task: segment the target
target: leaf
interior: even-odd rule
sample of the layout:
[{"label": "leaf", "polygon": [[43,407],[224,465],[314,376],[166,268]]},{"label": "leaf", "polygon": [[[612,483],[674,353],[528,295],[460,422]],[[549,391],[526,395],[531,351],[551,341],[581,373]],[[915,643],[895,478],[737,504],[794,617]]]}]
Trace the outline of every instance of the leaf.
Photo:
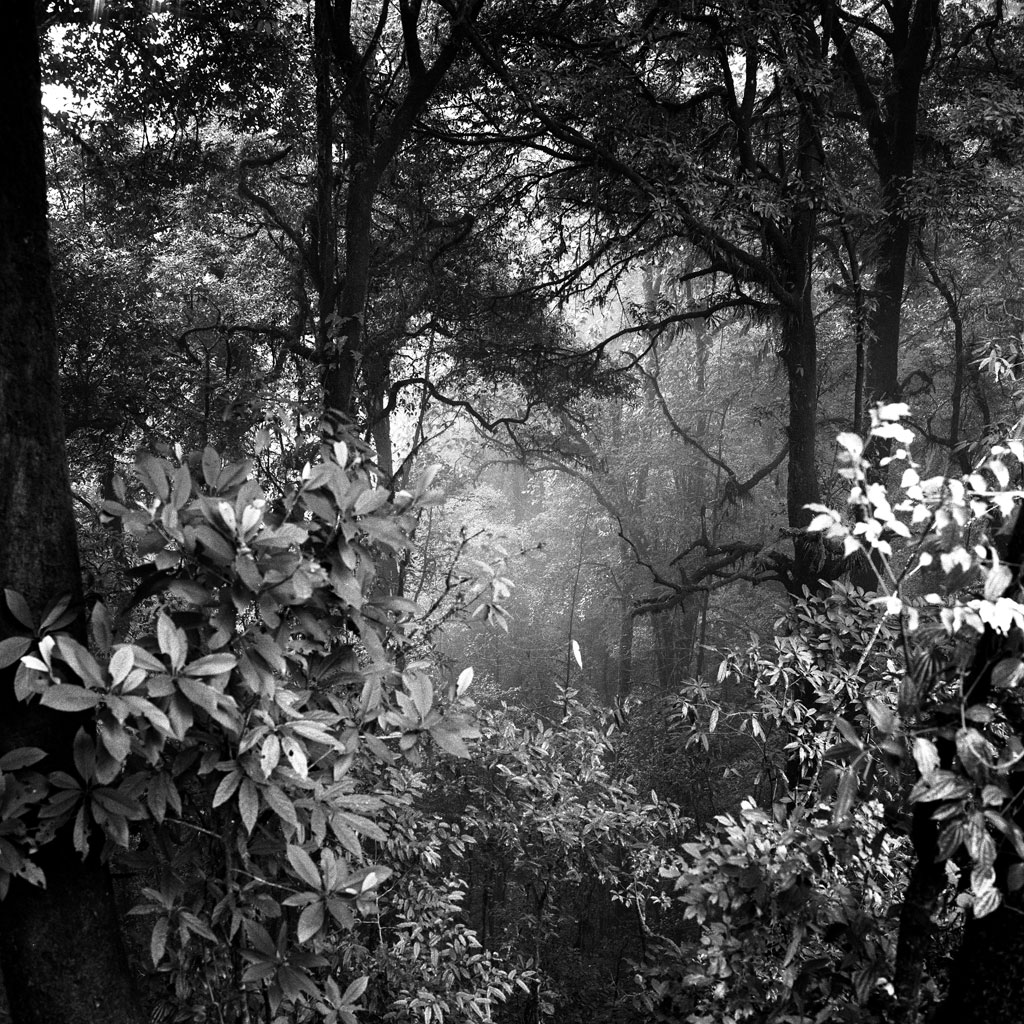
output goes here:
[{"label": "leaf", "polygon": [[433,687],[429,678],[424,675],[418,673],[407,676],[405,683],[421,720],[426,718],[433,704]]},{"label": "leaf", "polygon": [[168,593],[190,604],[201,607],[207,603],[211,597],[210,591],[198,584],[190,580],[174,580],[168,584],[167,589]]},{"label": "leaf", "polygon": [[572,650],[573,656],[579,668],[583,669],[583,664],[580,645],[576,639],[572,639]]},{"label": "leaf", "polygon": [[279,763],[281,754],[281,743],[279,737],[271,732],[265,739],[262,745],[260,757],[260,769],[268,779]]},{"label": "leaf", "polygon": [[937,842],[938,848],[938,860],[949,860],[964,841],[964,831],[961,822],[955,821],[948,824],[939,834]]},{"label": "leaf", "polygon": [[288,845],[286,852],[289,862],[299,878],[314,889],[320,890],[322,886],[320,875],[314,863],[307,852],[302,847],[295,845]]},{"label": "leaf", "polygon": [[13,771],[33,765],[47,756],[45,751],[36,747],[20,747],[10,751],[0,757],[0,772],[7,771]]},{"label": "leaf", "polygon": [[854,459],[859,459],[863,453],[864,447],[863,441],[859,435],[849,432],[843,432],[838,435],[836,439],[837,444],[847,452]]},{"label": "leaf", "polygon": [[441,726],[437,726],[429,730],[431,736],[440,747],[449,753],[461,758],[467,759],[471,757],[471,753],[459,735]]},{"label": "leaf", "polygon": [[167,473],[167,468],[162,460],[158,459],[151,454],[143,452],[138,455],[135,464],[136,475],[150,493],[166,502],[170,495]]},{"label": "leaf", "polygon": [[973,778],[982,781],[987,769],[995,762],[996,752],[991,743],[976,729],[969,727],[957,729],[956,738],[956,745],[957,755],[966,772]]},{"label": "leaf", "polygon": [[46,689],[41,696],[41,704],[65,712],[81,712],[97,706],[101,700],[101,696],[95,692],[82,686],[70,684],[54,684]]},{"label": "leaf", "polygon": [[258,818],[259,808],[259,792],[254,782],[248,778],[244,778],[239,786],[238,799],[239,809],[243,824],[247,833],[251,834]]},{"label": "leaf", "polygon": [[207,445],[202,454],[202,460],[201,464],[204,479],[207,486],[210,490],[215,490],[221,466],[221,459],[216,450]]},{"label": "leaf", "polygon": [[922,776],[928,776],[939,767],[940,760],[937,748],[931,740],[923,737],[915,737],[913,743],[913,754],[918,770]]},{"label": "leaf", "polygon": [[160,917],[154,924],[150,940],[150,952],[154,967],[158,966],[164,955],[168,936],[169,926],[169,919],[166,917]]},{"label": "leaf", "polygon": [[994,888],[990,888],[985,890],[974,898],[972,905],[973,914],[976,919],[984,917],[993,912],[1002,904],[1002,896],[999,890]]},{"label": "leaf", "polygon": [[101,600],[95,604],[90,616],[90,629],[95,648],[101,652],[108,652],[113,642],[113,634],[112,621],[109,609]]},{"label": "leaf", "polygon": [[994,601],[1003,596],[1013,581],[1012,572],[1006,564],[997,564],[986,575],[984,587],[984,599],[990,601]]},{"label": "leaf", "polygon": [[145,817],[145,813],[142,807],[136,799],[126,792],[106,787],[92,790],[92,800],[109,813],[115,815],[120,815],[133,820],[139,820]]},{"label": "leaf", "polygon": [[134,655],[131,646],[123,645],[118,647],[111,657],[108,666],[113,686],[118,686],[124,681],[134,666]]},{"label": "leaf", "polygon": [[304,909],[299,918],[297,928],[297,936],[299,943],[303,943],[314,937],[324,925],[325,911],[323,900],[318,900]]},{"label": "leaf", "polygon": [[264,790],[264,796],[269,807],[277,814],[280,819],[294,828],[299,826],[294,804],[279,787],[271,785]]},{"label": "leaf", "polygon": [[362,976],[351,983],[342,995],[340,999],[340,1005],[352,1005],[356,1003],[366,990],[369,980],[369,976]]},{"label": "leaf", "polygon": [[207,655],[190,663],[182,669],[183,674],[195,677],[217,676],[232,671],[237,664],[237,658],[233,655],[225,653]]},{"label": "leaf", "polygon": [[19,592],[9,588],[5,588],[4,593],[6,600],[7,606],[14,618],[21,624],[34,632],[36,628],[34,618],[26,600]]},{"label": "leaf", "polygon": [[999,661],[992,670],[992,686],[997,689],[1011,689],[1017,687],[1024,678],[1024,661],[1018,658],[1006,658]]},{"label": "leaf", "polygon": [[363,490],[357,497],[353,511],[356,516],[366,515],[375,511],[388,501],[388,491],[383,488]]},{"label": "leaf", "polygon": [[855,746],[857,750],[863,750],[863,744],[852,725],[845,719],[840,717],[836,719],[836,727],[845,740]]},{"label": "leaf", "polygon": [[161,612],[157,622],[157,638],[160,651],[169,657],[171,666],[174,671],[179,670],[185,663],[187,655],[187,641],[183,632],[175,627],[172,621],[165,613]]},{"label": "leaf", "polygon": [[291,737],[284,737],[281,741],[281,746],[292,768],[300,777],[304,778],[308,777],[308,760],[303,746]]},{"label": "leaf", "polygon": [[474,674],[473,666],[469,666],[460,673],[456,685],[456,693],[458,697],[463,696],[473,682]]},{"label": "leaf", "polygon": [[76,618],[76,612],[70,608],[71,602],[71,595],[67,594],[52,602],[44,614],[40,627],[40,633],[51,633],[67,627]]},{"label": "leaf", "polygon": [[212,714],[218,709],[218,703],[219,691],[208,685],[186,676],[182,676],[177,680],[181,691],[193,705],[197,706]]},{"label": "leaf", "polygon": [[87,686],[94,688],[105,688],[105,680],[103,671],[91,653],[82,645],[66,634],[58,634],[54,639],[56,649],[61,657],[73,671],[76,677]]},{"label": "leaf", "polygon": [[14,636],[0,641],[0,669],[4,669],[17,662],[31,647],[32,641],[29,637]]},{"label": "leaf", "polygon": [[890,736],[895,732],[898,726],[898,720],[894,713],[877,699],[871,698],[866,702],[866,706],[875,728],[883,735]]},{"label": "leaf", "polygon": [[833,821],[838,823],[846,818],[852,809],[858,793],[858,783],[855,769],[847,767],[842,773],[837,788],[837,797],[833,812]]},{"label": "leaf", "polygon": [[211,806],[215,808],[229,800],[236,790],[244,777],[240,771],[234,770],[227,774],[218,786],[213,798]]},{"label": "leaf", "polygon": [[1014,892],[1024,887],[1024,864],[1020,863],[1014,863],[1009,868],[1007,874],[1007,891]]}]

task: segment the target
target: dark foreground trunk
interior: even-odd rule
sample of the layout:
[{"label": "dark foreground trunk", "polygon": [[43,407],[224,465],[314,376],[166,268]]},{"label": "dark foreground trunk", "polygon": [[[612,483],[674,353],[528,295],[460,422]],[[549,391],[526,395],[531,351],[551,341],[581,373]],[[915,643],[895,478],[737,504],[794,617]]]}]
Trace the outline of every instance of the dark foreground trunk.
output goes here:
[{"label": "dark foreground trunk", "polygon": [[[57,351],[50,289],[46,226],[45,173],[34,0],[11,0],[5,5],[0,47],[3,87],[0,109],[0,346],[0,586],[20,591],[37,614],[49,599],[66,592],[79,596],[79,569],[57,381]],[[142,1021],[120,937],[109,876],[99,863],[79,859],[67,835],[59,835],[38,859],[48,878],[45,891],[16,879],[0,909],[0,966],[14,1024],[132,1024]],[[14,700],[11,669],[0,676],[0,753],[28,743],[55,752],[42,766],[61,767],[70,756],[70,738],[78,724],[73,717],[38,707],[30,708]]]},{"label": "dark foreground trunk", "polygon": [[934,1024],[1019,1024],[1024,1017],[1024,914],[1018,894],[1011,895],[1009,904],[978,920],[970,919],[966,925],[962,944],[951,969],[949,994],[939,1013],[934,1020]]}]

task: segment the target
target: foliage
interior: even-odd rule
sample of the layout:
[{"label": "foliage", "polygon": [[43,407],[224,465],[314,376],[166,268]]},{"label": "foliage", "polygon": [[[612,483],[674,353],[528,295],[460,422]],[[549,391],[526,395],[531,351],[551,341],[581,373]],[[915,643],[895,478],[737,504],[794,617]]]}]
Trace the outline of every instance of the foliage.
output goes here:
[{"label": "foliage", "polygon": [[[871,438],[894,447],[880,462],[890,472],[904,465],[897,494],[889,495],[859,437],[841,434],[854,521],[845,523],[837,512],[819,508],[812,527],[851,551],[864,548],[876,565],[884,613],[897,618],[909,656],[899,688],[899,707],[873,709],[873,732],[886,752],[902,756],[917,774],[908,800],[926,807],[938,830],[939,860],[956,860],[970,879],[970,889],[959,900],[981,918],[999,907],[1006,888],[1017,890],[1024,881],[1024,868],[1015,863],[998,884],[996,862],[1000,848],[1016,862],[1024,858],[1024,833],[1012,809],[1017,792],[1016,767],[1024,753],[1017,687],[1022,673],[1018,652],[1024,612],[1019,601],[1020,526],[1018,504],[1024,492],[1011,484],[1010,458],[1024,464],[1024,443],[1015,439],[991,446],[976,471],[961,477],[921,477],[921,467],[908,451],[915,433],[901,421],[910,411],[902,404],[875,409]],[[849,737],[855,764],[866,751],[866,744],[856,736]],[[897,538],[907,541],[906,551],[896,550]]]},{"label": "foliage", "polygon": [[[394,780],[398,751],[412,758],[428,739],[462,757],[476,730],[406,649],[406,625],[419,611],[412,602],[381,592],[375,563],[407,547],[417,509],[437,498],[424,484],[393,494],[380,486],[362,448],[340,439],[323,443],[319,458],[275,497],[263,493],[248,462],[224,465],[215,450],[173,459],[143,455],[136,466],[137,492],[118,483],[120,501],[106,502],[105,512],[123,522],[143,562],[137,599],[155,599],[155,628],[130,642],[117,642],[102,604],[92,613],[93,652],[66,631],[74,613],[60,600],[36,623],[20,595],[7,591],[7,608],[19,629],[2,641],[2,664],[19,663],[15,684],[19,699],[81,716],[71,770],[47,770],[42,751],[24,748],[5,754],[0,781],[3,804],[0,882],[5,890],[12,873],[42,883],[30,852],[69,826],[82,856],[99,840],[150,870],[137,913],[153,917],[150,956],[173,987],[172,1005],[184,1013],[232,1019],[256,1012],[270,1019],[351,1021],[368,979],[357,976],[347,937],[360,920],[378,914],[378,894],[393,870],[378,861],[392,819],[412,795]],[[442,918],[455,901],[450,890],[434,910]],[[406,914],[416,901],[406,893]]]},{"label": "foliage", "polygon": [[[893,699],[902,664],[896,633],[880,621],[869,599],[856,587],[837,583],[808,594],[775,623],[775,636],[766,643],[754,634],[746,650],[727,652],[719,667],[720,696],[708,684],[692,681],[673,699],[668,715],[668,748],[687,764],[687,778],[718,777],[717,789],[748,787],[760,792],[765,810],[749,797],[733,812],[717,815],[690,840],[681,844],[661,870],[673,886],[668,905],[687,922],[679,934],[663,936],[640,971],[645,986],[640,1003],[656,1020],[761,1021],[883,1020],[889,995],[896,932],[890,913],[905,877],[903,843],[889,828],[900,788],[884,770],[886,750],[877,759],[857,738]],[[860,784],[876,798],[853,809]]]},{"label": "foliage", "polygon": [[474,843],[465,866],[470,892],[468,910],[479,923],[476,931],[491,946],[530,964],[536,974],[529,1005],[538,1017],[572,1020],[622,1019],[628,1008],[615,1005],[623,987],[615,978],[623,956],[638,956],[646,940],[648,916],[657,912],[661,888],[656,871],[664,853],[683,833],[686,823],[673,805],[658,800],[654,793],[646,800],[615,770],[613,741],[608,735],[608,723],[570,694],[565,715],[555,722],[523,721],[507,708],[481,714],[482,738],[473,761],[444,764],[440,777],[448,801],[457,800],[459,832]]},{"label": "foliage", "polygon": [[901,877],[892,860],[893,841],[886,841],[878,805],[866,806],[838,827],[789,811],[781,802],[769,813],[747,800],[735,814],[722,815],[695,841],[687,842],[661,871],[673,884],[673,902],[696,927],[679,942],[663,940],[641,973],[645,989],[639,1001],[653,1020],[730,1024],[741,1020],[803,1022],[883,1020],[890,987],[887,979],[895,935],[886,913]]}]

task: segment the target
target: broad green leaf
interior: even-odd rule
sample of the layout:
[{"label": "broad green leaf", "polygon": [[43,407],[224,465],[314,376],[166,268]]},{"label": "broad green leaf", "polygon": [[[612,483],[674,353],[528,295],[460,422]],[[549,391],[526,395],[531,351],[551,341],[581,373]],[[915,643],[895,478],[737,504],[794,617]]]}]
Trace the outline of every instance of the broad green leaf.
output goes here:
[{"label": "broad green leaf", "polygon": [[937,748],[931,740],[924,737],[915,737],[913,743],[913,754],[918,770],[922,776],[928,776],[940,766],[940,760]]},{"label": "broad green leaf", "polygon": [[982,918],[994,912],[1002,904],[1002,896],[999,890],[994,888],[985,889],[980,895],[975,896],[971,906],[975,918]]},{"label": "broad green leaf", "polygon": [[234,655],[225,653],[207,655],[190,663],[182,669],[183,674],[196,677],[213,676],[229,672],[236,666],[237,660]]},{"label": "broad green leaf", "polygon": [[425,719],[433,704],[433,687],[429,678],[418,672],[409,674],[405,679],[405,684],[411,696],[416,709],[421,719]]},{"label": "broad green leaf", "polygon": [[863,750],[863,744],[857,734],[855,728],[845,719],[840,717],[835,720],[836,727],[845,740],[851,744],[859,750]]},{"label": "broad green leaf", "polygon": [[71,600],[71,595],[67,594],[57,599],[44,613],[40,627],[40,632],[55,632],[68,626],[74,621],[76,614],[74,610],[70,608]]},{"label": "broad green leaf", "polygon": [[368,976],[362,976],[351,983],[342,995],[340,1001],[340,1005],[353,1005],[359,1000],[366,990],[369,980]]},{"label": "broad green leaf", "polygon": [[55,647],[60,656],[69,666],[77,678],[90,688],[105,688],[106,683],[104,673],[94,657],[85,647],[66,634],[58,634],[54,639]]},{"label": "broad green leaf", "polygon": [[992,669],[992,686],[997,689],[1011,689],[1017,687],[1024,678],[1024,662],[1019,658],[1014,657],[1001,659]]},{"label": "broad green leaf", "polygon": [[841,822],[848,816],[852,809],[858,793],[858,783],[856,771],[852,768],[848,767],[843,770],[838,783],[836,800],[833,811],[833,821]]},{"label": "broad green leaf", "polygon": [[244,778],[241,782],[238,793],[239,809],[243,824],[247,833],[251,834],[258,818],[259,808],[259,792],[254,782],[248,778]]},{"label": "broad green leaf", "polygon": [[222,779],[215,792],[211,806],[215,808],[229,800],[240,784],[244,776],[241,771],[235,770],[230,772]]},{"label": "broad green leaf", "polygon": [[466,759],[471,758],[471,753],[459,735],[442,726],[437,726],[429,730],[431,736],[440,747],[454,756]]},{"label": "broad green leaf", "polygon": [[471,665],[461,672],[457,680],[456,687],[456,693],[458,697],[462,697],[472,684],[474,676],[474,670]]},{"label": "broad green leaf", "polygon": [[186,637],[182,631],[177,628],[165,613],[158,615],[157,632],[158,645],[161,652],[168,656],[172,670],[177,671],[185,664],[188,648]]},{"label": "broad green leaf", "polygon": [[102,699],[101,695],[82,686],[58,683],[47,688],[43,693],[40,699],[43,705],[65,712],[81,712],[97,706]]},{"label": "broad green leaf", "polygon": [[303,943],[314,937],[323,927],[325,916],[324,904],[322,900],[318,900],[305,908],[300,915],[297,926],[297,938],[299,943]]},{"label": "broad green leaf", "polygon": [[154,967],[158,966],[163,957],[165,952],[169,929],[169,918],[160,916],[154,924],[150,940],[150,952]]},{"label": "broad green leaf", "polygon": [[207,445],[202,454],[201,465],[204,479],[207,486],[210,490],[215,490],[221,467],[221,459],[216,450]]},{"label": "broad green leaf", "polygon": [[33,631],[36,627],[34,618],[26,600],[19,592],[9,588],[5,588],[4,593],[8,609],[14,617],[22,625]]},{"label": "broad green leaf", "polygon": [[113,686],[118,686],[124,681],[134,666],[134,656],[132,647],[128,645],[120,645],[111,657],[108,666]]},{"label": "broad green leaf", "polygon": [[281,743],[279,737],[274,733],[270,733],[263,742],[260,757],[260,769],[268,779],[279,763],[281,755]]},{"label": "broad green leaf", "polygon": [[891,709],[875,698],[870,698],[866,703],[867,710],[877,731],[886,737],[891,735],[898,729],[898,719]]},{"label": "broad green leaf", "polygon": [[308,760],[303,746],[293,738],[285,736],[281,741],[283,751],[294,771],[303,778],[308,777]]},{"label": "broad green leaf", "polygon": [[21,747],[12,750],[0,756],[0,772],[18,770],[35,764],[47,756],[45,751],[36,747]]},{"label": "broad green leaf", "polygon": [[309,855],[301,846],[291,844],[287,846],[286,853],[289,862],[299,878],[313,888],[318,890],[322,888],[322,884],[319,872]]},{"label": "broad green leaf", "polygon": [[31,648],[32,642],[30,637],[14,636],[0,641],[0,670],[16,663]]},{"label": "broad green leaf", "polygon": [[299,826],[294,804],[279,787],[272,785],[264,788],[264,798],[271,809],[277,814],[280,819],[294,828]]},{"label": "broad green leaf", "polygon": [[369,514],[377,510],[387,502],[389,495],[386,489],[381,488],[363,490],[357,497],[353,511],[355,515],[360,516]]}]

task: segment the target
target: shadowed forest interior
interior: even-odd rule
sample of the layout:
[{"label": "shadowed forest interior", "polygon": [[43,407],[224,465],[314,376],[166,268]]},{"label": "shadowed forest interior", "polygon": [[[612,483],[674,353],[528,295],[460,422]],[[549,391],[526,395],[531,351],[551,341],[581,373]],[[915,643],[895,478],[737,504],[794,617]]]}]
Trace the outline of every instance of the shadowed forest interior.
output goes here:
[{"label": "shadowed forest interior", "polygon": [[1024,8],[1010,0],[38,0],[9,0],[0,52],[9,96],[0,135],[0,299],[0,1020],[14,1024],[471,1024],[691,1022],[695,1024],[1019,1024],[1024,987],[1024,517],[1024,242]]}]

